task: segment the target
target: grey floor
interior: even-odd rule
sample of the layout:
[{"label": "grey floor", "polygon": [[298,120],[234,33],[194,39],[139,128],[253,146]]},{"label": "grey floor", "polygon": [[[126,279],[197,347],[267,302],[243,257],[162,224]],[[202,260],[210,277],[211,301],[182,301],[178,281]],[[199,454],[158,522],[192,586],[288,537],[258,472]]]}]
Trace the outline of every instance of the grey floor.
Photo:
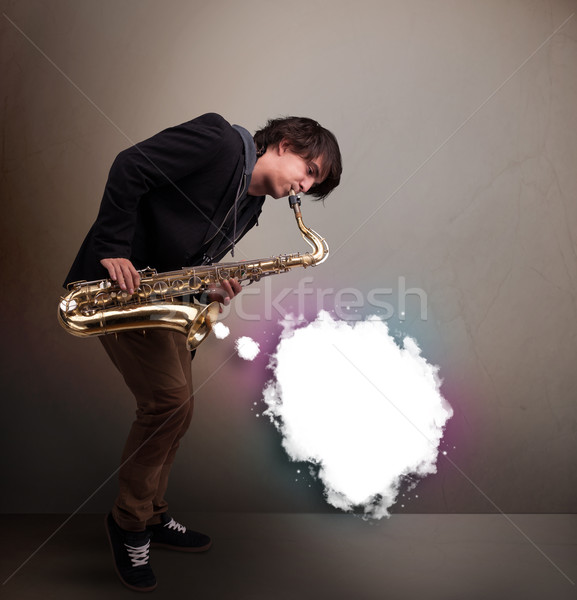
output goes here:
[{"label": "grey floor", "polygon": [[192,555],[161,550],[153,551],[152,562],[159,584],[157,590],[147,596],[126,590],[115,577],[104,532],[102,515],[79,515],[67,520],[66,515],[0,516],[1,530],[3,534],[0,597],[8,599],[108,599],[135,597],[233,600],[345,600],[399,599],[488,600],[513,599],[565,600],[577,598],[577,515],[396,515],[376,523],[345,515],[293,514],[234,514],[175,515],[180,521],[212,535],[215,546],[206,554]]}]

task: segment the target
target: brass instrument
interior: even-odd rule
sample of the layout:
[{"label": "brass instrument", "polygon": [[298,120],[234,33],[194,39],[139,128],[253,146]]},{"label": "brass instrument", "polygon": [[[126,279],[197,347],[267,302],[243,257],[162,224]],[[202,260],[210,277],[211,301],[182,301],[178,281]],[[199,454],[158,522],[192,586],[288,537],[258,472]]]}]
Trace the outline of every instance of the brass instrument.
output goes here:
[{"label": "brass instrument", "polygon": [[68,285],[69,293],[61,299],[58,309],[58,319],[63,328],[71,334],[80,337],[87,337],[138,329],[161,328],[181,332],[187,336],[187,349],[193,350],[207,337],[219,315],[219,302],[203,304],[190,295],[197,295],[215,288],[223,280],[236,277],[239,282],[256,282],[265,276],[286,272],[297,266],[308,267],[322,263],[330,253],[325,239],[303,224],[300,208],[300,198],[291,188],[289,198],[289,206],[293,209],[297,223],[303,237],[313,249],[312,253],[282,255],[269,258],[188,268],[159,274],[155,269],[148,268],[139,272],[141,276],[140,285],[133,294],[121,289],[114,280],[106,279],[89,282],[76,282]]}]

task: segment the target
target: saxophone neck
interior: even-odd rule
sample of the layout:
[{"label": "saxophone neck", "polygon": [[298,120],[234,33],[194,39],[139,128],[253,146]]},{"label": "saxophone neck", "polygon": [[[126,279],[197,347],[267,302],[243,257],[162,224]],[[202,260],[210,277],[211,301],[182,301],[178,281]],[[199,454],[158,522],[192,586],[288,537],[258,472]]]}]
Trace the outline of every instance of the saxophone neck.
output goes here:
[{"label": "saxophone neck", "polygon": [[321,237],[318,233],[304,225],[300,208],[301,202],[300,198],[292,188],[289,197],[289,206],[293,209],[297,223],[303,237],[311,247],[313,251],[311,255],[313,265],[320,264],[325,261],[329,254],[329,250],[328,245],[325,239]]}]

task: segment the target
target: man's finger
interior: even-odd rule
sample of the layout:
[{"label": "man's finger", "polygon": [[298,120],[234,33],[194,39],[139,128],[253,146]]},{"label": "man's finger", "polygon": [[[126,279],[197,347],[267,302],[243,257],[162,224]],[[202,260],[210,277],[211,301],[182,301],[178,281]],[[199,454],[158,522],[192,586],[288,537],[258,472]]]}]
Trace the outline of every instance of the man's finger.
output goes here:
[{"label": "man's finger", "polygon": [[225,293],[225,296],[227,296],[230,298],[233,294],[234,296],[229,280],[222,280],[221,282],[221,286]]},{"label": "man's finger", "polygon": [[123,261],[122,266],[124,278],[128,288],[128,291],[132,294],[136,288],[138,288],[140,281],[140,277],[138,273],[130,261]]},{"label": "man's finger", "polygon": [[124,290],[128,289],[129,293],[134,293],[134,290],[140,285],[140,276],[129,259],[122,258],[101,259],[101,263],[107,270],[111,279],[117,282],[120,288]]},{"label": "man's finger", "polygon": [[233,291],[234,291],[235,295],[241,292],[242,290],[242,285],[238,282],[239,281],[235,278],[229,280]]},{"label": "man's finger", "polygon": [[131,272],[129,268],[125,263],[121,263],[120,266],[121,271],[124,283],[124,286],[121,285],[122,289],[126,289],[131,295],[134,291],[132,280],[132,276]]},{"label": "man's finger", "polygon": [[102,261],[103,266],[107,269],[110,279],[116,281],[116,276],[114,264],[109,261]]},{"label": "man's finger", "polygon": [[124,290],[126,289],[126,284],[124,274],[121,265],[116,265],[115,271],[116,277],[114,278],[121,289]]}]

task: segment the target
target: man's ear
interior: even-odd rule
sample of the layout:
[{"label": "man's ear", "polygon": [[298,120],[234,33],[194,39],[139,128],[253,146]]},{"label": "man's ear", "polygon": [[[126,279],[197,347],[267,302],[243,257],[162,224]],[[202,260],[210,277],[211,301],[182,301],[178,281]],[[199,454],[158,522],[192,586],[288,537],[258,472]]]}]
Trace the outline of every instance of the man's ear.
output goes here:
[{"label": "man's ear", "polygon": [[289,149],[289,142],[285,139],[283,139],[279,144],[277,150],[278,154],[281,155],[285,154]]}]

